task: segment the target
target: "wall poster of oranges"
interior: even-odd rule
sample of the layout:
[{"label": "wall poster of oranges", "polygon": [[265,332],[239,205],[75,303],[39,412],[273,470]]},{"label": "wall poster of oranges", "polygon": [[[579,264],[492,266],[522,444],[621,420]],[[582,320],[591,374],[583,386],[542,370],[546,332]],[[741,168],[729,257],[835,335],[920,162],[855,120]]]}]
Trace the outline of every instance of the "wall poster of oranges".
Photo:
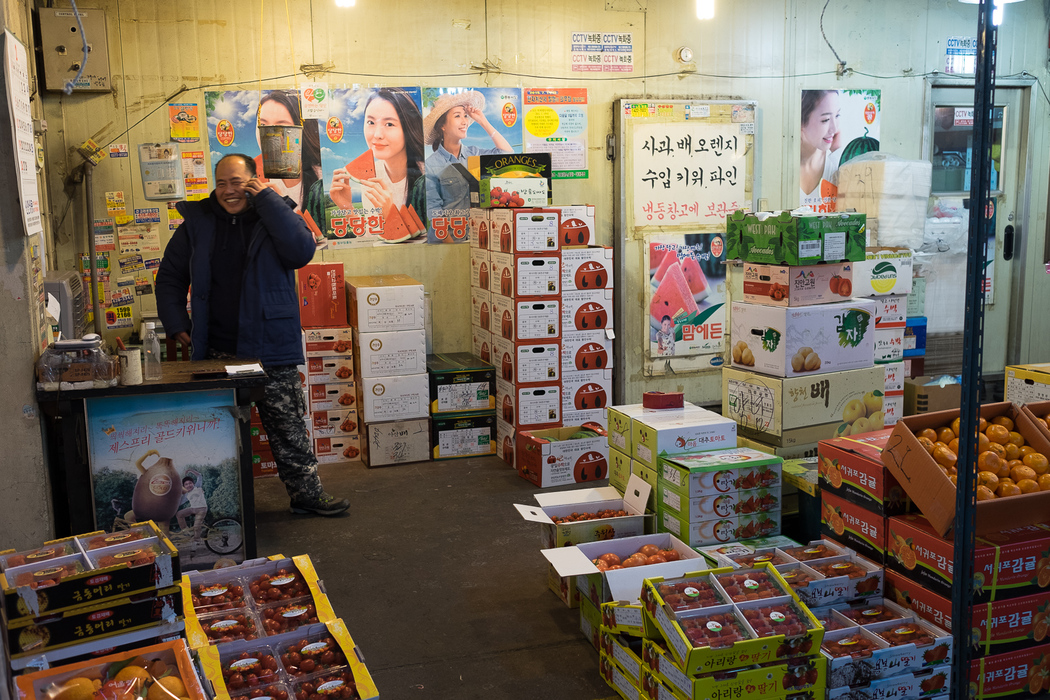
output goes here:
[{"label": "wall poster of oranges", "polygon": [[88,449],[96,527],[109,533],[126,528],[132,523],[153,519],[179,550],[185,569],[210,568],[221,558],[240,562],[244,559],[236,403],[233,391],[178,392],[178,400],[161,402],[148,396],[86,399]]},{"label": "wall poster of oranges", "polygon": [[703,234],[698,233],[648,239],[649,275],[649,310],[648,319],[649,357],[653,359],[707,355],[722,355],[725,320],[725,249],[723,236],[719,233]]}]

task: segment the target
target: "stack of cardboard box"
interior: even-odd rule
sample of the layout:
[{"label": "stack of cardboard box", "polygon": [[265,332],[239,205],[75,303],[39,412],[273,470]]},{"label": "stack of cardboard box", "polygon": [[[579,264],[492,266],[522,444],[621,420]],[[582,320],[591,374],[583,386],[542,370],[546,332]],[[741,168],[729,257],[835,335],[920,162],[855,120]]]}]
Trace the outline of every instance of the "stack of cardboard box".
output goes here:
[{"label": "stack of cardboard box", "polygon": [[469,352],[428,355],[427,360],[430,387],[431,439],[432,457],[436,460],[496,454],[495,371],[491,364],[480,361]]},{"label": "stack of cardboard box", "polygon": [[429,416],[430,406],[429,378],[427,373],[424,313],[424,292],[422,284],[405,275],[347,277],[346,282],[350,323],[357,352],[354,357],[354,371],[357,382],[358,409],[363,428],[362,459],[370,467],[430,460]]},{"label": "stack of cardboard box", "polygon": [[906,341],[904,360],[906,378],[912,378],[923,374],[925,357],[926,295],[926,278],[922,276],[915,276],[912,280],[912,290],[908,297],[906,313],[907,325],[917,330],[921,337],[916,337],[916,330],[912,330]]}]

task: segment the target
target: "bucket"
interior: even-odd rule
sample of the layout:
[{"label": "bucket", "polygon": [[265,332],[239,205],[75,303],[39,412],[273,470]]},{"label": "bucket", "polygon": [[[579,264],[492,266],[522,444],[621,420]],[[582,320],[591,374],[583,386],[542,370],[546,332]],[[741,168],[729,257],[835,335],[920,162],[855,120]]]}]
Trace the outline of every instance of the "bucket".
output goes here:
[{"label": "bucket", "polygon": [[302,126],[278,125],[264,126],[258,126],[261,145],[263,166],[263,175],[269,179],[296,179],[301,177]]}]

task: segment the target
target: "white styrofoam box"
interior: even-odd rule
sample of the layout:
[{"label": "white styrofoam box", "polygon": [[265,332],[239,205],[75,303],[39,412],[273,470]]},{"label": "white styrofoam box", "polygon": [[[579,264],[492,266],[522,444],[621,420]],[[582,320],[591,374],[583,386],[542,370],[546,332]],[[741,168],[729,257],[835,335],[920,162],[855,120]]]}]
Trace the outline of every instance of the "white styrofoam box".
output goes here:
[{"label": "white styrofoam box", "polygon": [[567,246],[590,245],[596,243],[596,228],[595,205],[569,205],[567,206],[553,206],[548,208],[560,211],[560,218],[559,233],[561,246]]},{"label": "white styrofoam box", "polygon": [[497,368],[498,376],[505,380],[516,384],[547,383],[561,379],[560,348],[558,342],[538,343],[516,343],[499,337],[494,343],[495,351],[493,366]]},{"label": "white styrofoam box", "polygon": [[338,436],[318,438],[314,440],[314,455],[320,464],[359,460],[360,455],[360,439],[358,435],[343,435]]},{"label": "white styrofoam box", "polygon": [[327,384],[316,384],[308,387],[308,407],[311,412],[318,411],[341,410],[349,408],[356,404],[355,384],[351,382],[342,382]]},{"label": "white styrofoam box", "polygon": [[351,325],[361,332],[382,332],[400,330],[424,329],[424,285],[405,275],[395,274],[376,276],[353,276],[345,278]]},{"label": "white styrofoam box", "polygon": [[490,279],[490,252],[479,248],[473,248],[470,252],[471,287],[483,289],[489,289]]},{"label": "white styrofoam box", "polygon": [[561,260],[559,256],[532,256],[516,255],[514,262],[514,297],[533,297],[548,296],[560,294],[561,288]]},{"label": "white styrofoam box", "polygon": [[877,363],[902,361],[903,357],[905,328],[901,327],[882,328],[876,327],[874,333],[874,359]]},{"label": "white styrofoam box", "polygon": [[908,303],[908,295],[889,295],[891,296],[873,297],[876,304],[875,328],[904,328],[906,324]]},{"label": "white styrofoam box", "polygon": [[507,297],[513,297],[515,286],[514,280],[515,262],[513,254],[497,252],[490,252],[490,265],[491,273],[489,291],[493,294],[500,294]]},{"label": "white styrofoam box", "polygon": [[489,244],[489,209],[471,208],[469,213],[470,221],[470,247],[488,250]]},{"label": "white styrofoam box", "polygon": [[309,357],[305,366],[307,384],[320,384],[353,381],[354,376],[353,367],[353,358],[349,356],[330,356],[326,357]]},{"label": "white styrofoam box", "polygon": [[482,329],[476,326],[472,326],[472,354],[483,361],[491,364],[493,355],[493,338],[490,332]]},{"label": "white styrofoam box", "polygon": [[550,384],[526,387],[516,387],[516,418],[515,425],[520,429],[528,429],[543,425],[556,425],[561,423],[561,388],[559,384]]},{"label": "white styrofoam box", "polygon": [[377,422],[404,420],[427,417],[429,413],[429,376],[424,372],[419,374],[376,378],[362,377],[359,384],[361,401],[358,408],[365,424]]},{"label": "white styrofoam box", "polygon": [[497,295],[492,300],[492,317],[493,325],[491,330],[494,335],[513,340],[548,340],[560,337],[560,318],[561,302],[557,299],[526,299],[518,300]]},{"label": "white styrofoam box", "polygon": [[491,332],[492,304],[491,296],[490,292],[476,288],[471,288],[471,312],[472,326]]},{"label": "white styrofoam box", "polygon": [[900,247],[869,247],[866,251],[866,260],[854,263],[854,274],[853,293],[855,297],[868,297],[892,295],[905,295],[911,293],[913,270],[913,255],[911,249]]},{"label": "white styrofoam box", "polygon": [[361,377],[382,377],[415,374],[426,371],[426,347],[425,330],[415,330],[378,333],[354,333],[355,341],[358,351],[354,363],[359,368]]},{"label": "white styrofoam box", "polygon": [[309,422],[312,438],[332,437],[358,434],[359,428],[359,417],[356,409],[347,409],[345,410],[319,411],[312,411]]},{"label": "white styrofoam box", "polygon": [[588,290],[613,288],[613,251],[612,247],[592,246],[578,247],[577,246],[562,249],[562,277],[561,282],[563,290]]},{"label": "white styrofoam box", "polygon": [[516,432],[514,427],[509,423],[497,418],[497,456],[512,467],[515,467],[515,454]]},{"label": "white styrofoam box", "polygon": [[607,408],[611,401],[612,395],[613,372],[610,368],[603,370],[581,371],[574,370],[565,372],[562,377],[563,411],[582,411]]},{"label": "white styrofoam box", "polygon": [[562,293],[562,308],[561,312],[562,324],[565,330],[577,330],[581,331],[612,328],[613,320],[613,289],[602,289],[593,291],[567,291]]},{"label": "white styrofoam box", "polygon": [[600,369],[605,369],[613,367],[613,342],[604,330],[588,331],[563,330],[562,341],[562,371],[578,370],[582,371]]},{"label": "white styrofoam box", "polygon": [[587,423],[597,423],[604,429],[608,427],[608,408],[595,409],[579,411],[573,410],[564,410],[562,416],[562,424],[566,426],[581,426]]}]

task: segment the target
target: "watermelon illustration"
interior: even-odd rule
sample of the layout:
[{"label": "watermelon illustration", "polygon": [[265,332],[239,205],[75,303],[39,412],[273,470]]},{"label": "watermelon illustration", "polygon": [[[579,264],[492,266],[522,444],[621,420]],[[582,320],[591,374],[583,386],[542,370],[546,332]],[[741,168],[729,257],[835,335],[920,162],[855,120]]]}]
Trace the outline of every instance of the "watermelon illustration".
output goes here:
[{"label": "watermelon illustration", "polygon": [[608,273],[604,266],[595,261],[587,261],[580,266],[575,273],[574,280],[577,289],[589,289],[604,288],[608,280]]},{"label": "watermelon illustration", "polygon": [[574,476],[576,482],[599,480],[605,477],[607,470],[607,464],[605,456],[593,450],[582,455],[576,462],[574,468]]},{"label": "watermelon illustration", "polygon": [[503,268],[502,270],[500,284],[500,294],[509,297],[513,296],[513,282],[511,268]]},{"label": "watermelon illustration", "polygon": [[501,373],[504,380],[513,381],[514,370],[513,369],[513,362],[510,354],[505,352],[503,355],[501,362]]},{"label": "watermelon illustration", "polygon": [[575,356],[575,365],[578,370],[600,369],[605,368],[608,364],[608,355],[605,349],[602,345],[595,343],[587,343],[580,347]]},{"label": "watermelon illustration", "polygon": [[590,231],[585,221],[578,218],[570,218],[562,222],[560,229],[562,240],[562,245],[566,246],[579,245],[587,245],[590,240]]},{"label": "watermelon illustration", "polygon": [[650,274],[652,275],[655,271],[659,269],[664,258],[668,255],[670,251],[663,249],[657,249],[655,245],[650,245]]},{"label": "watermelon illustration", "polygon": [[427,227],[418,215],[413,206],[410,204],[405,207],[402,207],[400,211],[402,218],[412,231],[412,237],[415,238],[426,234]]},{"label": "watermelon illustration", "polygon": [[607,396],[604,388],[600,385],[592,382],[585,384],[576,391],[574,398],[574,405],[577,410],[586,410],[600,408],[604,407],[607,403]]},{"label": "watermelon illustration", "polygon": [[687,257],[682,263],[682,273],[693,296],[695,302],[699,302],[706,298],[709,293],[709,286],[706,278],[696,259],[692,257]]},{"label": "watermelon illustration", "polygon": [[659,327],[664,316],[668,316],[674,321],[693,314],[699,311],[691,291],[680,266],[676,261],[673,265],[669,266],[662,281],[654,293],[650,303],[651,322],[654,326]]},{"label": "watermelon illustration", "polygon": [[489,266],[488,262],[482,261],[480,265],[479,274],[479,287],[482,289],[488,289],[489,283]]},{"label": "watermelon illustration", "polygon": [[380,238],[383,242],[390,243],[401,243],[413,237],[413,233],[403,220],[396,206],[392,204],[383,207],[384,227],[384,231]]},{"label": "watermelon illustration", "polygon": [[656,284],[660,283],[666,275],[668,270],[673,266],[677,266],[680,267],[678,260],[677,254],[671,251],[670,254],[664,255],[659,267],[656,272],[653,278],[653,283]]},{"label": "watermelon illustration", "polygon": [[868,129],[866,128],[863,136],[853,139],[842,151],[839,164],[840,166],[853,159],[866,153],[879,151],[879,141],[873,138],[868,136]]},{"label": "watermelon illustration", "polygon": [[608,322],[608,313],[604,307],[600,304],[595,302],[587,302],[579,307],[575,313],[574,318],[574,323],[576,330],[591,330],[605,328]]},{"label": "watermelon illustration", "polygon": [[304,210],[297,212],[304,220],[308,228],[311,232],[316,242],[320,242],[324,240],[324,235],[318,227],[309,211],[304,209]]},{"label": "watermelon illustration", "polygon": [[370,149],[365,151],[345,167],[351,177],[360,184],[371,178],[376,177],[376,170],[374,157]]}]

